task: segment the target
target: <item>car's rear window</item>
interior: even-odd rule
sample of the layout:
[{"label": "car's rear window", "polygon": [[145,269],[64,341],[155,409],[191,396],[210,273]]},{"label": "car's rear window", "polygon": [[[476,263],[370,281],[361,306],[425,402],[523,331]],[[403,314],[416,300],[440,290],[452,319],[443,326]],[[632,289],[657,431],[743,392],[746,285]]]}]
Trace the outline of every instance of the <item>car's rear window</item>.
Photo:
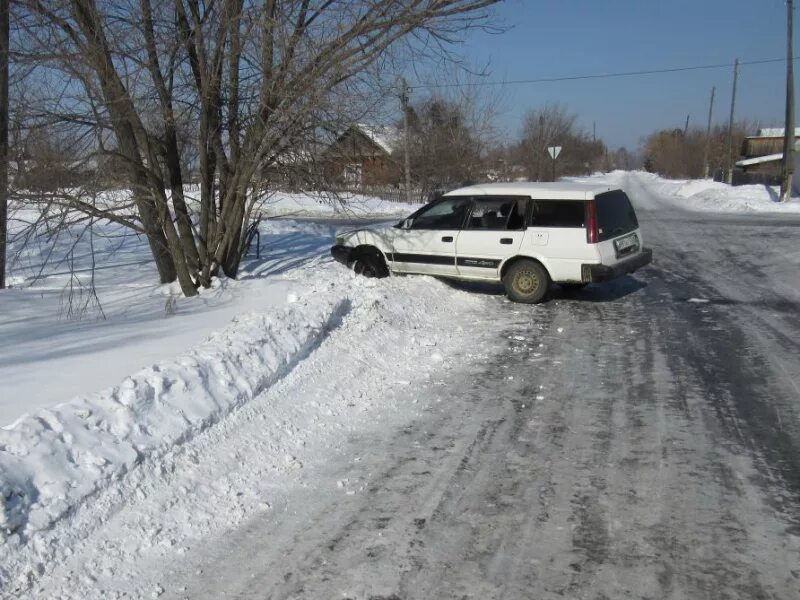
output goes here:
[{"label": "car's rear window", "polygon": [[536,227],[571,228],[580,228],[584,227],[585,212],[585,206],[584,201],[556,200],[534,200],[531,215],[531,226]]},{"label": "car's rear window", "polygon": [[628,197],[622,190],[616,190],[600,194],[595,197],[598,226],[599,241],[609,240],[633,231],[638,228],[638,220]]}]

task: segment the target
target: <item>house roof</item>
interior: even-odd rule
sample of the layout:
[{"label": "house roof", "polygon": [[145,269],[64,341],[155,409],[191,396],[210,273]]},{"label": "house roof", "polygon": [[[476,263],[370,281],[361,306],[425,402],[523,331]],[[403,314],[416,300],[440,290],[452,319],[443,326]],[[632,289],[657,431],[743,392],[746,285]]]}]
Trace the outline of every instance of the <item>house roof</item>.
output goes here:
[{"label": "house roof", "polygon": [[[747,136],[750,138],[780,138],[784,137],[785,133],[785,128],[760,128],[756,136]],[[800,128],[795,128],[795,137],[800,137]]]},{"label": "house roof", "polygon": [[783,153],[777,153],[775,154],[767,155],[759,157],[750,158],[741,160],[736,162],[736,166],[742,167],[751,166],[756,164],[769,163],[767,162],[779,161],[783,159]]},{"label": "house roof", "polygon": [[393,148],[400,138],[400,132],[396,127],[381,125],[356,124],[352,127],[356,128],[361,132],[369,139],[388,154],[391,154]]}]

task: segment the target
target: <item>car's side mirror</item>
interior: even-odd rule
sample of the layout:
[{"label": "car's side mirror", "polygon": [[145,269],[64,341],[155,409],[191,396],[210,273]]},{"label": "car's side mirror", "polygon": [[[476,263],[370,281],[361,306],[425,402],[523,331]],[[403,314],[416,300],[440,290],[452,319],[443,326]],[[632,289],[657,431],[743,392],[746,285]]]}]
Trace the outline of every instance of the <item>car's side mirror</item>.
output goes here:
[{"label": "car's side mirror", "polygon": [[403,229],[411,229],[411,228],[413,224],[413,218],[405,218],[400,224],[400,228]]}]

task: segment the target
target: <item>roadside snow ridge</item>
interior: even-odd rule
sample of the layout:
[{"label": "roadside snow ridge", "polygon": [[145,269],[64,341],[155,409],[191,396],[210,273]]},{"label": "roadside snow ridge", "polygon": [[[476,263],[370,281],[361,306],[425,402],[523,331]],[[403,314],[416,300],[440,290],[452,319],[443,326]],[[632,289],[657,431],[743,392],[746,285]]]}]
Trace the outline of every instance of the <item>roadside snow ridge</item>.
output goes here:
[{"label": "roadside snow ridge", "polygon": [[9,427],[0,429],[0,543],[24,543],[32,534],[47,528],[91,496],[147,458],[154,457],[191,438],[249,400],[282,377],[313,350],[350,309],[350,300],[326,297],[301,301],[274,315],[255,313],[244,315],[190,353],[140,371],[113,387],[22,418]]}]

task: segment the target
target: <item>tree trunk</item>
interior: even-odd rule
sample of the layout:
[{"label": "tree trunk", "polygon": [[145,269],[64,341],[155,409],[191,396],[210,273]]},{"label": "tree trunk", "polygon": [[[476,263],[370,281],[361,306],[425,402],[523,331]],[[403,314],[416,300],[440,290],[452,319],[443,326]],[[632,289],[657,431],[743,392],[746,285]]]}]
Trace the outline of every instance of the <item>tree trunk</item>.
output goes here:
[{"label": "tree trunk", "polygon": [[162,229],[166,237],[167,243],[167,247],[172,258],[178,281],[185,296],[190,297],[197,294],[197,288],[189,270],[185,253],[179,236],[165,200],[160,203],[161,210],[159,215]]},{"label": "tree trunk", "polygon": [[177,138],[174,128],[170,127],[167,136],[165,157],[169,179],[172,203],[175,211],[177,226],[181,244],[185,255],[188,267],[192,274],[197,274],[200,268],[200,261],[197,247],[194,240],[194,235],[190,218],[185,201],[183,189],[183,182]]},{"label": "tree trunk", "polygon": [[237,276],[242,256],[241,242],[244,228],[246,193],[242,192],[233,192],[227,200],[227,209],[224,215],[224,220],[221,224],[222,234],[216,255],[217,262],[221,267],[226,276],[233,278]]},{"label": "tree trunk", "polygon": [[159,281],[163,284],[175,281],[177,275],[174,262],[170,254],[166,238],[162,230],[158,227],[155,212],[155,207],[151,198],[147,197],[145,193],[135,190],[133,195],[136,206],[148,239],[149,244],[159,275]]}]

